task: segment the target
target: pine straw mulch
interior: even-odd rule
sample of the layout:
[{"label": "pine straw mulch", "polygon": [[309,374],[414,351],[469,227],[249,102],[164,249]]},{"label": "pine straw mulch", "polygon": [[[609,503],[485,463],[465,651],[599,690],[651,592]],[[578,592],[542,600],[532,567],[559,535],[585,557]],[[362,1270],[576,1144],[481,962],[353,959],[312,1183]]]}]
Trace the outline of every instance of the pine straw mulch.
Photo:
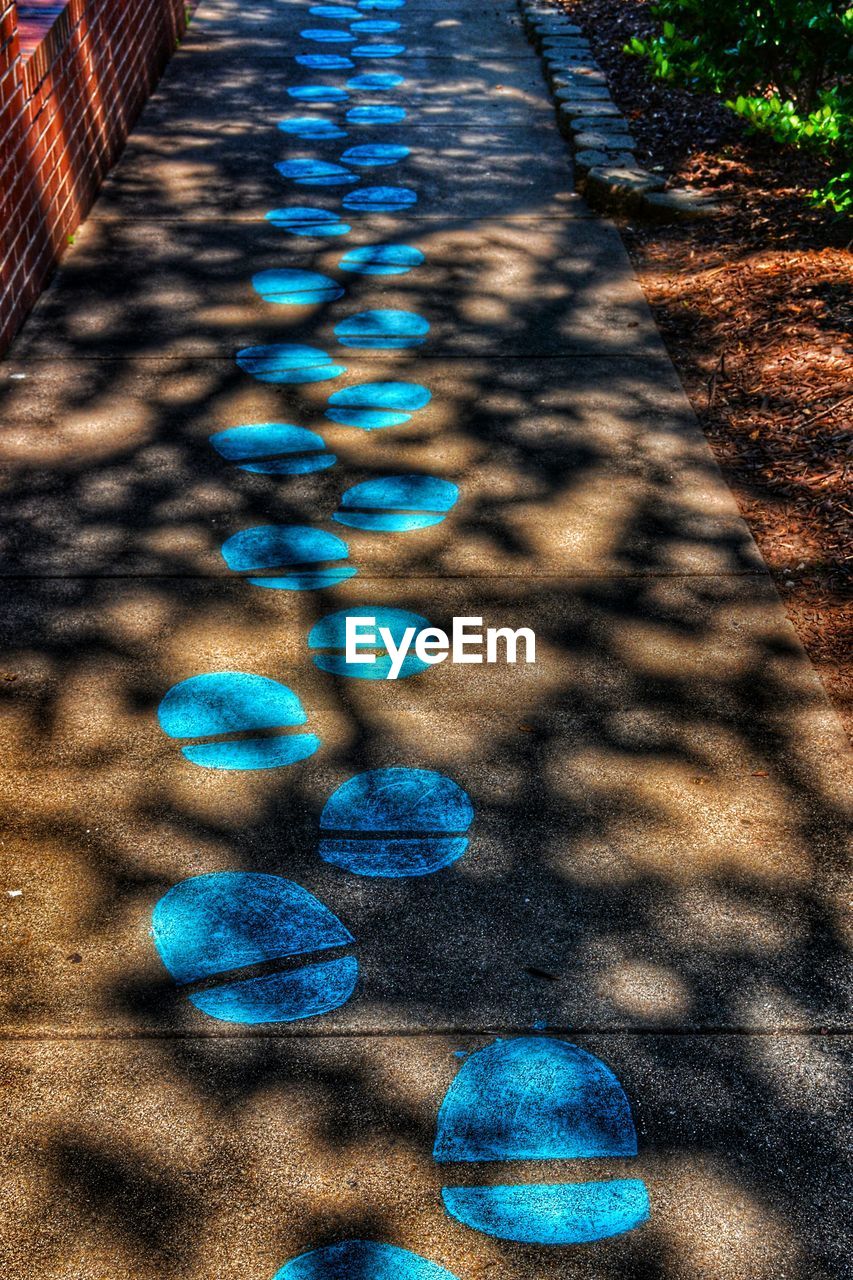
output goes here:
[{"label": "pine straw mulch", "polygon": [[668,184],[712,191],[723,206],[722,216],[702,222],[667,226],[627,224],[621,230],[669,351],[704,430],[774,578],[790,618],[848,729],[853,730],[853,346],[850,339],[853,316],[853,226],[810,208],[804,195],[827,178],[822,161],[748,136],[740,121],[715,98],[695,95],[652,80],[641,61],[621,52],[629,37],[656,29],[646,0],[562,0],[566,8],[584,28],[609,81],[612,96],[631,123],[641,163],[666,175]]}]

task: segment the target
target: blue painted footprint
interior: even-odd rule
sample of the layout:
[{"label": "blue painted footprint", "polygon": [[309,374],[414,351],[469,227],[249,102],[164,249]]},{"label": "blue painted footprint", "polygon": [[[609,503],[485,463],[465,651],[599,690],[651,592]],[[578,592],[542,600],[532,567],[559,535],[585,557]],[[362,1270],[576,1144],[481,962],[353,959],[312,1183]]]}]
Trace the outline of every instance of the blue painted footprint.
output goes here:
[{"label": "blue painted footprint", "polygon": [[336,28],[310,28],[300,31],[300,37],[309,41],[319,43],[349,43],[358,38],[348,31]]},{"label": "blue painted footprint", "polygon": [[368,168],[385,167],[398,163],[409,156],[411,150],[406,146],[394,144],[366,144],[352,147],[346,150],[341,157],[343,163]]},{"label": "blue painted footprint", "polygon": [[343,166],[335,163],[300,157],[275,163],[275,168],[280,175],[303,186],[339,186],[350,185],[359,181],[358,175],[354,174]]},{"label": "blue painted footprint", "polygon": [[351,78],[347,82],[347,89],[355,91],[380,92],[389,91],[405,83],[404,77],[398,74],[390,73],[364,73]]},{"label": "blue painted footprint", "polygon": [[331,533],[309,526],[259,526],[240,531],[225,541],[220,550],[226,565],[235,572],[248,575],[247,580],[252,585],[270,589],[299,591],[329,588],[356,575],[357,569],[345,562],[349,555],[346,543]]},{"label": "blue painted footprint", "polygon": [[381,35],[390,34],[400,29],[402,23],[392,20],[362,19],[351,23],[350,30],[359,35]]},{"label": "blue painted footprint", "polygon": [[299,385],[334,379],[346,372],[346,367],[335,363],[325,352],[312,347],[294,344],[272,344],[241,349],[236,356],[237,366],[261,382]]},{"label": "blue painted footprint", "polygon": [[429,322],[414,312],[399,310],[385,309],[368,311],[344,318],[335,328],[335,334],[341,346],[366,350],[380,350],[409,349],[423,345],[430,328]]},{"label": "blue painted footprint", "polygon": [[294,136],[304,140],[320,140],[345,138],[347,134],[346,130],[341,129],[335,122],[320,116],[299,116],[282,119],[277,124],[277,128],[282,132],[290,136]]},{"label": "blue painted footprint", "polygon": [[459,497],[459,490],[455,484],[436,477],[421,475],[385,476],[361,483],[345,491],[338,509],[332,517],[336,522],[356,529],[379,532],[407,532],[434,526],[442,522]]},{"label": "blue painted footprint", "polygon": [[418,195],[413,189],[403,187],[379,186],[377,187],[362,187],[346,194],[342,202],[345,208],[359,212],[398,212],[417,203]]},{"label": "blue painted footprint", "polygon": [[336,19],[349,21],[358,16],[358,12],[354,7],[337,5],[321,5],[312,6],[309,10],[310,16],[315,17],[334,20]]},{"label": "blue painted footprint", "polygon": [[325,416],[333,422],[366,430],[385,429],[408,422],[414,413],[427,405],[431,399],[430,391],[419,384],[408,382],[385,381],[355,385],[334,393],[329,399]]},{"label": "blue painted footprint", "polygon": [[318,273],[297,269],[269,269],[252,276],[252,286],[263,300],[276,305],[299,306],[314,305],[338,299],[344,295],[345,289],[331,278]]},{"label": "blue painted footprint", "polygon": [[293,100],[317,103],[336,103],[348,100],[349,94],[343,89],[338,87],[319,85],[300,85],[287,88],[286,92]]},{"label": "blue painted footprint", "polygon": [[265,215],[266,220],[276,227],[293,235],[309,237],[333,237],[347,234],[351,229],[351,224],[341,221],[339,215],[324,209],[292,206],[272,210]]},{"label": "blue painted footprint", "polygon": [[343,55],[325,54],[298,54],[295,59],[298,65],[314,70],[341,70],[354,68],[355,64],[351,59]]},{"label": "blue painted footprint", "polygon": [[[542,1037],[499,1040],[468,1058],[453,1081],[440,1109],[434,1155],[439,1163],[532,1160],[563,1160],[634,1157],[637,1153],[636,1133],[627,1097],[612,1071],[602,1061],[568,1042]],[[612,1179],[594,1182],[443,1187],[442,1196],[447,1212],[465,1225],[486,1234],[521,1243],[555,1245],[588,1243],[623,1233],[641,1225],[651,1215],[645,1183],[638,1179]]]},{"label": "blue painted footprint", "polygon": [[470,844],[467,834],[475,815],[469,796],[451,779],[439,773],[420,769],[394,767],[365,772],[348,780],[332,794],[321,813],[319,854],[324,860],[353,873],[371,877],[410,877],[431,874],[458,861]]},{"label": "blue painted footprint", "polygon": [[387,43],[376,43],[352,46],[351,53],[354,58],[371,59],[384,59],[398,56],[406,53],[406,46],[401,44]]},{"label": "blue painted footprint", "polygon": [[[173,886],[155,905],[152,918],[152,938],[165,966],[196,1008],[214,1019],[241,1024],[283,1023],[321,1015],[347,1002],[358,979],[358,960],[350,954],[327,958],[323,953],[352,945],[355,939],[336,916],[305,888],[277,876],[239,872],[221,872],[189,878]],[[245,972],[261,964],[265,971],[254,974]]]},{"label": "blue painted footprint", "polygon": [[314,754],[320,746],[320,740],[314,733],[292,732],[306,724],[307,716],[297,695],[289,688],[272,679],[250,673],[226,671],[198,675],[184,680],[170,689],[159,704],[157,715],[160,727],[167,736],[181,743],[181,753],[188,761],[204,768],[241,771],[277,768],[296,763]]},{"label": "blue painted footprint", "polygon": [[409,1251],[393,1246],[370,1241],[351,1240],[312,1250],[290,1261],[278,1271],[272,1280],[457,1280],[449,1271]]},{"label": "blue painted footprint", "polygon": [[389,104],[375,104],[351,108],[346,114],[346,119],[350,124],[367,125],[384,125],[400,123],[407,118],[407,109]]},{"label": "blue painted footprint", "polygon": [[385,276],[405,274],[425,261],[425,256],[422,251],[412,246],[385,244],[384,245],[364,246],[348,251],[338,264],[341,270],[368,276]]},{"label": "blue painted footprint", "polygon": [[222,457],[235,463],[241,470],[256,474],[281,475],[299,475],[327,469],[336,463],[336,456],[328,451],[321,436],[304,428],[289,424],[265,423],[239,425],[211,435],[210,443]]},{"label": "blue painted footprint", "polygon": [[[431,630],[431,624],[420,615],[388,607],[367,605],[327,615],[312,627],[307,638],[314,663],[318,668],[331,674],[369,680],[390,680],[406,678],[427,670],[430,664],[409,651],[420,631]],[[346,653],[347,627],[348,619],[367,618],[376,620],[371,643],[369,628],[363,631],[359,659],[349,660]]]}]

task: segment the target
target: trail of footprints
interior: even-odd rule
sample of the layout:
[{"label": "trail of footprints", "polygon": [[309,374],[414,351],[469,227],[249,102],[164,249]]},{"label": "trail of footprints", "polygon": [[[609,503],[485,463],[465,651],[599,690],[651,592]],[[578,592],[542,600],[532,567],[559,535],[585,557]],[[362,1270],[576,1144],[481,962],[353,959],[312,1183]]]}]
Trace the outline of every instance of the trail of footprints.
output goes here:
[{"label": "trail of footprints", "polygon": [[[466,1058],[440,1107],[433,1157],[448,1169],[442,1196],[446,1213],[472,1229],[509,1241],[554,1246],[589,1243],[636,1228],[651,1215],[647,1190],[641,1179],[488,1186],[453,1185],[453,1167],[465,1162],[636,1157],[637,1136],[626,1095],[607,1065],[573,1044],[539,1035],[497,1041]],[[357,941],[338,917],[306,889],[281,877],[240,871],[195,876],[173,886],[154,908],[152,936],[163,963],[190,1004],[210,1018],[238,1024],[285,1023],[322,1015],[351,999],[358,983]],[[452,866],[468,849],[475,808],[455,780],[433,771],[403,766],[367,771],[348,779],[328,799],[320,816],[316,855],[350,874],[369,877],[422,877]],[[169,689],[157,709],[160,728],[184,758],[198,767],[221,770],[274,770],[311,757],[321,745],[295,692],[265,675],[230,671],[199,674]],[[308,83],[289,86],[288,96],[303,109],[346,103],[342,123],[324,114],[293,114],[276,127],[291,142],[349,141],[349,127],[401,125],[409,113],[394,101],[349,105],[358,94],[391,95],[406,82],[400,74],[370,70],[371,64],[406,54],[401,14],[406,0],[360,0],[359,5],[313,4],[296,64],[310,70],[348,73],[344,87]],[[341,190],[341,212],[294,202],[265,214],[270,225],[295,238],[344,238],[352,228],[350,216],[401,211],[417,205],[417,191],[402,185],[362,185],[373,170],[393,170],[411,153],[396,137],[387,142],[346,145],[337,161],[295,155],[275,165],[281,177],[302,192],[314,187]],[[261,526],[236,532],[220,549],[227,568],[260,589],[299,591],[331,587],[358,573],[343,536],[315,526]],[[421,474],[377,477],[344,490],[332,519],[342,526],[383,534],[411,534],[445,520],[460,495],[455,483]],[[225,462],[249,472],[276,478],[329,469],[337,462],[317,431],[291,423],[238,424],[211,436],[211,444]],[[286,1263],[272,1280],[456,1280],[447,1270],[403,1248],[355,1239],[312,1250]],[[383,430],[404,425],[430,402],[429,388],[410,381],[381,381],[339,386],[329,393],[325,418],[356,430]],[[338,381],[348,372],[340,354],[304,345],[282,343],[245,348],[235,355],[239,368],[258,381],[286,386]],[[413,311],[375,309],[344,317],[333,328],[339,347],[366,351],[416,349],[428,343],[429,322]],[[258,272],[250,283],[272,307],[332,303],[346,295],[345,285],[319,272],[284,268]],[[391,658],[380,650],[374,665],[354,667],[344,657],[346,617],[364,606],[323,617],[308,633],[305,650],[320,670],[349,678],[386,679]],[[425,254],[407,243],[379,243],[343,250],[339,272],[379,278],[416,272]],[[376,608],[377,619],[398,641],[407,627],[429,627],[429,620],[403,610]],[[400,672],[401,679],[422,673],[428,666],[410,652]]]}]

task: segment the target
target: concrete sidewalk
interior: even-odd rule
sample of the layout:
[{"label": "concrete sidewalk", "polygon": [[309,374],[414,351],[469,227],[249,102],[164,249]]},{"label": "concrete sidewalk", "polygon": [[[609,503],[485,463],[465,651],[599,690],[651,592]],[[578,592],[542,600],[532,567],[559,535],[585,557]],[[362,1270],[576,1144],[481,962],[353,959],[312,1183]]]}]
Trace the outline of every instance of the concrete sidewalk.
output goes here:
[{"label": "concrete sidewalk", "polygon": [[[10,1280],[269,1280],[292,1257],[342,1239],[376,1240],[411,1250],[464,1280],[839,1280],[849,1266],[849,971],[845,853],[848,756],[838,727],[681,391],[616,232],[580,202],[537,63],[510,0],[417,0],[361,18],[398,21],[403,53],[340,70],[307,69],[296,57],[348,51],[301,37],[304,28],[346,29],[346,21],[310,16],[308,0],[205,1],[94,211],[0,371],[0,540],[4,937],[1,1031],[5,1097],[2,1274]],[[638,1159],[534,1160],[454,1168],[457,1185],[643,1178],[652,1204],[647,1224],[596,1243],[554,1247],[501,1239],[460,1224],[441,1205],[449,1170],[432,1157],[438,1107],[467,1053],[505,1037],[546,1033],[597,1054],[622,1082],[637,1126]],[[311,890],[354,936],[360,978],[352,998],[321,1017],[247,1027],[206,1017],[175,987],[150,938],[153,905],[185,877],[237,871],[283,876]],[[329,795],[357,772],[396,766],[443,772],[467,792],[476,814],[465,856],[431,876],[357,877],[318,857],[319,816]],[[297,692],[321,749],[288,768],[241,772],[197,768],[158,727],[157,705],[180,680],[220,670],[266,675]],[[402,608],[449,630],[454,615],[537,632],[536,665],[438,666],[396,683],[330,676],[312,662],[308,631],[339,609]],[[318,525],[345,539],[356,576],[316,591],[263,590],[226,566],[220,547],[241,529],[269,525]],[[408,146],[399,164],[359,171],[363,186],[406,186],[418,200],[398,213],[347,212],[348,233],[334,238],[291,236],[264,215],[296,205],[338,213],[353,186],[297,186],[274,167],[294,157],[337,163],[347,147]],[[459,502],[432,528],[385,536],[334,522],[343,490],[372,478],[423,473],[459,485]],[[212,448],[209,437],[239,425],[277,422],[318,432],[335,465],[298,475],[250,473]],[[432,398],[403,425],[364,432],[325,417],[332,393],[373,381],[418,383]],[[286,385],[256,380],[234,361],[238,350],[282,342],[315,347],[347,369],[334,380]],[[364,309],[414,310],[431,325],[422,347],[373,351],[341,345],[335,326]],[[251,285],[258,272],[318,272],[346,290],[333,302],[277,306]],[[406,274],[369,277],[340,269],[345,252],[389,241],[419,250],[424,261]],[[298,85],[340,86],[358,74],[400,74],[402,85],[326,103],[291,97]],[[276,126],[297,115],[332,120],[347,137],[302,140]],[[349,123],[346,112],[368,104],[405,107],[399,124]]]}]

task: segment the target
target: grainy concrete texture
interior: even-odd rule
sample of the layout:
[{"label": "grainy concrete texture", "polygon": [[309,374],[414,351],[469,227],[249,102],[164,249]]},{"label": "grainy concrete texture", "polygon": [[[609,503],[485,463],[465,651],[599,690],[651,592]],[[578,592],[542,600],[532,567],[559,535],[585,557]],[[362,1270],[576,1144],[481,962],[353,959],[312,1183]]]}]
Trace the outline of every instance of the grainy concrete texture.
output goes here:
[{"label": "grainy concrete texture", "polygon": [[[90,218],[0,372],[0,592],[4,910],[0,1042],[5,1105],[0,1272],[8,1280],[268,1280],[293,1255],[347,1237],[397,1243],[469,1280],[838,1280],[849,1271],[849,878],[845,866],[850,765],[837,725],[686,403],[615,230],[581,202],[537,60],[509,0],[421,0],[361,15],[399,20],[406,54],[356,69],[403,74],[399,90],[313,106],[287,97],[295,83],[340,85],[349,73],[301,68],[303,27],[343,25],[308,17],[308,0],[206,0]],[[653,1208],[647,1225],[600,1243],[553,1249],[483,1236],[445,1215],[432,1149],[438,1106],[465,1053],[503,1036],[545,1031],[600,1055],[625,1086],[638,1131],[639,1159],[457,1169],[458,1182],[644,1177]],[[285,875],[314,892],[352,931],[361,973],[353,998],[322,1018],[249,1027],[212,1021],[179,993],[151,945],[151,907],[183,877],[229,869]],[[443,771],[467,790],[476,812],[468,852],[454,865],[424,878],[358,878],[318,858],[318,816],[330,792],[357,771],[394,765]],[[156,706],[174,684],[199,672],[263,673],[297,691],[322,748],[288,769],[235,773],[196,768],[157,727]],[[329,612],[375,605],[408,609],[445,628],[460,614],[537,632],[536,665],[438,666],[397,684],[332,677],[313,665],[306,635]],[[290,203],[340,211],[342,189],[292,186],[273,167],[293,155],[336,161],[345,147],[390,140],[412,148],[400,165],[365,172],[365,184],[410,186],[419,202],[398,214],[352,214],[350,234],[335,241],[289,237],[263,216]],[[250,525],[315,523],[346,538],[356,577],[316,592],[263,591],[226,567],[222,541]],[[387,538],[333,523],[342,490],[371,477],[424,472],[458,484],[460,500],[440,525]],[[320,434],[336,465],[297,477],[247,473],[217,454],[208,437],[240,423],[293,422]],[[343,385],[384,379],[421,382],[433,397],[407,424],[367,433],[325,419],[327,397]],[[301,386],[260,383],[235,365],[238,348],[283,341],[318,346],[347,367],[339,380]],[[364,308],[414,309],[431,323],[418,350],[366,351],[339,347],[334,326]],[[347,289],[336,302],[275,307],[252,290],[252,275],[284,267],[321,272]],[[420,248],[426,261],[406,276],[348,277],[337,265],[345,250],[387,240]],[[347,129],[347,139],[299,141],[276,128],[284,115],[321,115]],[[347,125],[344,111],[367,102],[404,105],[408,118],[396,126]]]}]

